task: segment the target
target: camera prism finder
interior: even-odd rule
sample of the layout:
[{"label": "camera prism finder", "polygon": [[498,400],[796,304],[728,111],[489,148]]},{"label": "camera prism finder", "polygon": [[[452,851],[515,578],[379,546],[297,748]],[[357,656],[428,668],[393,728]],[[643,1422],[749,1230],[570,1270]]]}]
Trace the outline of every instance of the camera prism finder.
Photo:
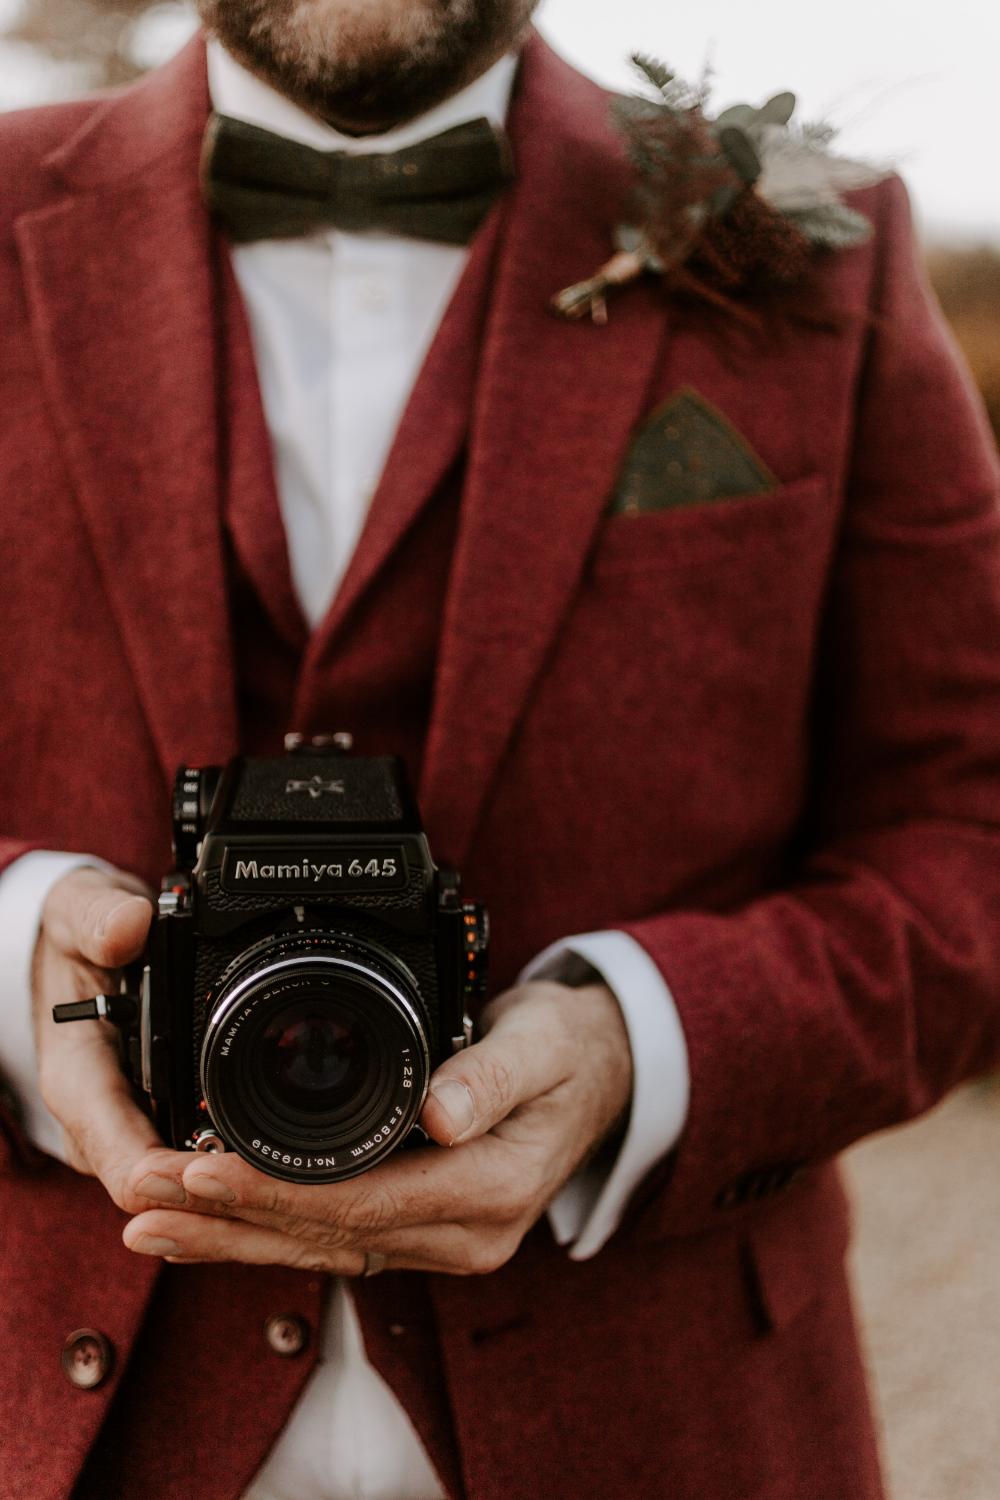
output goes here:
[{"label": "camera prism finder", "polygon": [[236,1152],[265,1173],[287,1181],[326,1183],[348,1178],[376,1166],[405,1141],[425,1140],[416,1126],[434,1067],[472,1040],[469,1016],[484,995],[489,923],[483,906],[461,900],[459,874],[435,866],[402,762],[398,758],[354,756],[347,735],[308,741],[296,736],[290,754],[274,759],[236,758],[223,767],[179,770],[172,799],[175,868],[163,882],[137,991],[54,1007],[56,1021],[104,1018],[120,1027],[124,1069],[145,1096],[161,1136],[176,1149]]}]

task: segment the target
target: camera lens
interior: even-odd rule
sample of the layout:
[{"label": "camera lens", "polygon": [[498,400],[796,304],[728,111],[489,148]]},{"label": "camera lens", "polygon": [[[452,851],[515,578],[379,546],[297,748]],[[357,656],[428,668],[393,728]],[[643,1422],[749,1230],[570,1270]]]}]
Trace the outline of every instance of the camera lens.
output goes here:
[{"label": "camera lens", "polygon": [[414,1125],[425,1095],[430,1069],[425,1010],[414,978],[400,963],[373,945],[325,936],[264,944],[232,971],[211,1008],[202,1045],[201,1078],[204,1097],[213,1122],[237,1152],[266,1173],[294,1181],[336,1181],[368,1169],[394,1149]]},{"label": "camera lens", "polygon": [[296,1004],[270,1022],[263,1033],[260,1045],[260,1070],[264,1086],[278,1107],[297,1112],[313,1110],[324,1112],[357,1101],[369,1070],[371,1055],[365,1028],[342,1013],[338,1015],[334,1004],[307,1002]]}]

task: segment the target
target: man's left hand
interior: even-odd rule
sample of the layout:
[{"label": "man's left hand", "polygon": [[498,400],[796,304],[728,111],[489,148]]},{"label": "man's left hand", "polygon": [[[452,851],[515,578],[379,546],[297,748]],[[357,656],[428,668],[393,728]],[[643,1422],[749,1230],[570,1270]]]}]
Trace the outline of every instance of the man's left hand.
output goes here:
[{"label": "man's left hand", "polygon": [[632,1065],[626,1028],[614,994],[600,983],[573,988],[542,980],[508,991],[486,1008],[483,1039],[437,1068],[419,1123],[444,1150],[429,1148],[400,1152],[366,1174],[332,1185],[292,1185],[261,1173],[235,1154],[203,1155],[156,1152],[138,1164],[131,1177],[129,1208],[136,1214],[123,1233],[130,1249],[176,1262],[223,1261],[280,1265],[345,1275],[363,1274],[368,1252],[383,1257],[390,1268],[461,1274],[488,1273],[505,1264],[563,1185],[582,1163],[625,1120],[631,1095]]}]

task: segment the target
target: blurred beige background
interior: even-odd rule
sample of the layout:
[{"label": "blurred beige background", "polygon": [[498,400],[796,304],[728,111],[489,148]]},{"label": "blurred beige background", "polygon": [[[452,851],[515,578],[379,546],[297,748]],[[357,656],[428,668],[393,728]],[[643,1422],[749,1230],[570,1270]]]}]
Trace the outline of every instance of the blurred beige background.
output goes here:
[{"label": "blurred beige background", "polygon": [[[938,293],[985,396],[995,430],[1000,434],[1000,177],[996,165],[994,102],[1000,45],[1000,8],[987,0],[950,0],[947,9],[912,0],[843,0],[824,9],[795,0],[705,0],[668,7],[658,0],[543,0],[541,25],[560,50],[587,71],[616,87],[629,86],[628,52],[645,49],[693,77],[710,56],[720,105],[741,98],[758,101],[786,86],[799,91],[806,115],[827,117],[842,127],[844,149],[900,166],[912,189]],[[987,1082],[959,1092],[926,1120],[858,1145],[846,1158],[859,1230],[852,1259],[893,1500],[999,1500],[1000,1474],[1000,1083]],[[169,55],[188,37],[194,21],[183,3],[131,0],[0,0],[0,108],[12,108],[125,80]]]},{"label": "blurred beige background", "polygon": [[861,1143],[845,1158],[857,1209],[853,1266],[873,1385],[882,1421],[884,1457],[894,1500],[995,1500],[1000,1491],[1000,1084],[993,1080],[959,1092],[921,1122]]}]

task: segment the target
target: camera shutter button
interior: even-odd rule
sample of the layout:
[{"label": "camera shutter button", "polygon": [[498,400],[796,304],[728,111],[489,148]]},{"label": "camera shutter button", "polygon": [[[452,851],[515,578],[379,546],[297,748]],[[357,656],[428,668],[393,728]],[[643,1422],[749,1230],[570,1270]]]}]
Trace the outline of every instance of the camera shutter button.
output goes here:
[{"label": "camera shutter button", "polygon": [[264,1332],[265,1338],[271,1350],[276,1354],[283,1357],[292,1357],[302,1352],[308,1341],[309,1332],[308,1325],[304,1319],[294,1314],[283,1314],[270,1316],[265,1323]]}]

